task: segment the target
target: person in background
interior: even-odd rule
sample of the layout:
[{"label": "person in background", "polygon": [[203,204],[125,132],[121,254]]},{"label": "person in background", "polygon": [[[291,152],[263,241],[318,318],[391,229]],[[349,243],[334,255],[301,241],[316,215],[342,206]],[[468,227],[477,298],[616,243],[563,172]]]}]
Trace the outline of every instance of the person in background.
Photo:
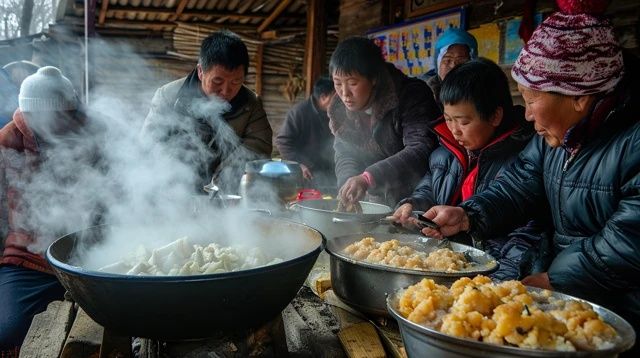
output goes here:
[{"label": "person in background", "polygon": [[[616,40],[611,22],[602,17],[607,1],[581,2],[557,1],[561,10],[545,19],[522,50],[511,71],[526,104],[525,118],[533,123],[538,136],[521,152],[517,161],[487,188],[459,206],[434,206],[424,214],[440,226],[440,230],[425,230],[425,234],[438,238],[466,231],[481,240],[508,232],[542,208],[549,205],[553,221],[553,259],[547,271],[523,278],[523,284],[557,291],[579,297],[607,307],[629,321],[636,331],[640,332],[640,201],[640,90],[638,81],[640,64],[637,57],[624,55]],[[638,357],[638,343],[628,356]]]},{"label": "person in background", "polygon": [[18,108],[18,95],[20,86],[24,79],[38,70],[38,66],[28,61],[14,61],[0,68],[0,129],[12,119],[13,112]]},{"label": "person in background", "polygon": [[4,69],[0,68],[0,128],[7,124],[12,118],[13,112],[18,108],[18,96],[19,88],[12,82],[8,73]]},{"label": "person in background", "polygon": [[393,206],[401,199],[409,195],[427,169],[429,156],[436,145],[436,138],[428,129],[430,121],[437,119],[441,113],[428,86],[421,80],[409,78],[389,63],[385,62],[380,50],[370,38],[352,37],[339,43],[330,59],[330,71],[337,94],[328,109],[331,130],[335,137],[334,148],[340,202],[353,205],[368,195],[368,200]]},{"label": "person in background", "polygon": [[449,28],[442,33],[436,42],[434,55],[435,63],[435,67],[419,78],[425,81],[431,89],[438,104],[442,109],[439,94],[442,82],[446,76],[455,66],[476,58],[478,55],[478,47],[476,39],[470,34],[462,29],[454,28]]},{"label": "person in background", "polygon": [[2,237],[5,245],[0,262],[0,356],[16,356],[35,314],[44,311],[51,300],[62,300],[65,291],[54,275],[51,268],[45,260],[42,252],[32,252],[29,247],[39,239],[38,232],[39,228],[29,226],[32,221],[27,218],[28,204],[23,201],[23,190],[26,184],[31,181],[40,161],[45,158],[58,141],[64,142],[65,136],[75,131],[84,124],[85,120],[78,110],[79,102],[75,91],[70,81],[55,67],[42,67],[36,73],[26,78],[22,84],[19,95],[19,106],[13,116],[13,120],[0,130],[0,225]]},{"label": "person in background", "polygon": [[[430,156],[429,165],[430,169],[415,189],[411,196],[402,200],[394,214],[397,221],[404,224],[412,225],[416,219],[411,216],[414,210],[423,212],[435,205],[456,205],[488,187],[517,157],[534,135],[533,125],[524,120],[524,107],[513,105],[507,77],[498,65],[489,60],[480,58],[457,66],[447,75],[442,84],[440,99],[444,106],[444,116],[433,126],[441,144]],[[522,278],[531,272],[533,264],[537,262],[542,235],[533,222],[526,228],[521,228],[506,237],[489,240],[484,249],[500,262],[499,270],[491,276],[496,279],[505,280]],[[466,236],[462,243],[472,244]]]},{"label": "person in background", "polygon": [[187,76],[167,84],[157,90],[151,102],[151,108],[144,122],[142,131],[144,135],[152,135],[159,140],[164,140],[187,128],[191,133],[186,134],[190,142],[183,145],[201,148],[205,155],[196,159],[197,175],[196,191],[201,192],[203,186],[213,179],[228,192],[237,192],[239,180],[247,160],[265,158],[270,158],[272,150],[272,131],[261,101],[256,94],[244,85],[249,66],[249,57],[247,49],[240,37],[229,31],[224,30],[213,33],[202,41],[197,67]]},{"label": "person in background", "polygon": [[334,192],[336,184],[333,143],[333,136],[329,128],[329,121],[326,111],[335,92],[332,81],[324,75],[315,82],[312,95],[307,99],[295,105],[288,113],[277,137],[275,143],[283,159],[300,163],[304,178],[308,180],[314,188]]}]

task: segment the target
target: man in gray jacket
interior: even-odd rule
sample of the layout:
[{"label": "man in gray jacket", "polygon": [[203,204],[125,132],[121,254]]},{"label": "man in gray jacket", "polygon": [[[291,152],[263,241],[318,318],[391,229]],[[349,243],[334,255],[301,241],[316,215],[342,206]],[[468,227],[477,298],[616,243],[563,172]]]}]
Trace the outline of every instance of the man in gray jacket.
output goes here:
[{"label": "man in gray jacket", "polygon": [[166,84],[157,90],[152,100],[150,111],[143,126],[143,134],[153,136],[155,140],[170,141],[169,147],[176,150],[186,163],[193,166],[197,173],[196,186],[198,190],[212,179],[229,192],[236,192],[245,161],[270,157],[272,150],[272,131],[261,102],[255,93],[243,85],[249,66],[248,52],[245,44],[237,35],[229,31],[220,31],[212,34],[203,40],[197,66],[188,76]]}]

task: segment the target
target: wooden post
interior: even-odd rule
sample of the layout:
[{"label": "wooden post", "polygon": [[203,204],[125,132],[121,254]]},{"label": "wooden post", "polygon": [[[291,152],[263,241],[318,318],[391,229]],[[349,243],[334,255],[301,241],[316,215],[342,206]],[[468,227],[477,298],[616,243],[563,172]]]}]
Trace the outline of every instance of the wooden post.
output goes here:
[{"label": "wooden post", "polygon": [[99,15],[99,19],[98,24],[100,25],[104,25],[107,11],[109,4],[109,0],[102,0],[101,7]]},{"label": "wooden post", "polygon": [[263,55],[264,45],[261,43],[257,45],[255,56],[255,69],[256,73],[255,86],[255,91],[258,96],[262,96],[263,64]]},{"label": "wooden post", "polygon": [[307,0],[307,22],[304,65],[305,93],[307,97],[311,95],[314,82],[326,71],[325,57],[326,55],[326,43],[327,25],[326,12],[325,8],[326,4],[326,0]]}]

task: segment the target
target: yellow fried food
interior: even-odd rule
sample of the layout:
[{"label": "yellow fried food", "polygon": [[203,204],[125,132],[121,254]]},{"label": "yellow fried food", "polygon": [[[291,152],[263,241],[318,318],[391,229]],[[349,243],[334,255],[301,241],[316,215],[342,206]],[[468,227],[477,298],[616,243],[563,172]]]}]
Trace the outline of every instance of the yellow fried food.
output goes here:
[{"label": "yellow fried food", "polygon": [[424,252],[418,251],[409,246],[403,245],[397,240],[390,240],[379,243],[372,237],[367,237],[346,247],[343,252],[355,259],[377,264],[379,264],[401,268],[434,271],[455,272],[466,268],[472,265],[466,259],[463,253],[455,252],[447,248],[438,249],[428,254]]},{"label": "yellow fried food", "polygon": [[[603,349],[611,347],[617,338],[615,330],[601,319],[589,304],[580,301],[553,299],[549,290],[531,294],[520,281],[508,281],[494,284],[489,277],[478,275],[472,279],[467,277],[455,281],[449,289],[427,278],[406,289],[399,299],[399,310],[402,315],[413,322],[427,326],[456,337],[471,339],[499,345],[507,345],[531,349],[540,349],[566,351]],[[545,311],[539,302],[554,306]]]}]

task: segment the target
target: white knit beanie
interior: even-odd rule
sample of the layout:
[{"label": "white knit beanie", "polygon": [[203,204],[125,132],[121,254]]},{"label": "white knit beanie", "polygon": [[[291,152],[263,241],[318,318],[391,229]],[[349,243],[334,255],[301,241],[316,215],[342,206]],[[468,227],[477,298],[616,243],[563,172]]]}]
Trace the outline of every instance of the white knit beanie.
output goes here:
[{"label": "white knit beanie", "polygon": [[26,112],[49,111],[59,111],[74,110],[78,108],[78,100],[77,95],[70,81],[64,77],[58,68],[50,66],[46,66],[41,68],[34,74],[26,78],[21,85],[19,96],[19,107],[21,111]]}]

